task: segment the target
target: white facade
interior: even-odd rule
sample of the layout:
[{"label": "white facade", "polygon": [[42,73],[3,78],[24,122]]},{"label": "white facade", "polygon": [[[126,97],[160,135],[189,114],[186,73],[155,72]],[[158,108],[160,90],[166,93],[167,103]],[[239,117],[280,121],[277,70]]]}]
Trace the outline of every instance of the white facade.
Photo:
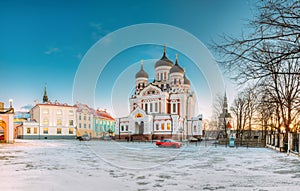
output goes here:
[{"label": "white facade", "polygon": [[202,118],[192,118],[195,114],[195,94],[190,89],[190,82],[186,77],[185,71],[179,66],[177,57],[175,65],[166,56],[166,51],[164,51],[163,57],[155,63],[155,80],[149,84],[148,79],[148,75],[144,70],[142,65],[140,70],[136,75],[136,83],[135,92],[129,100],[130,104],[130,115],[127,117],[117,119],[116,132],[119,136],[119,138],[128,138],[132,136],[141,139],[157,139],[164,138],[185,139],[189,136],[193,136],[197,137],[202,135]]},{"label": "white facade", "polygon": [[21,138],[49,139],[62,138],[66,139],[67,138],[75,138],[76,134],[76,108],[72,106],[65,104],[61,104],[56,101],[53,103],[49,102],[41,104],[37,104],[32,108],[30,112],[33,121],[28,122],[24,122],[18,131],[18,136]]}]

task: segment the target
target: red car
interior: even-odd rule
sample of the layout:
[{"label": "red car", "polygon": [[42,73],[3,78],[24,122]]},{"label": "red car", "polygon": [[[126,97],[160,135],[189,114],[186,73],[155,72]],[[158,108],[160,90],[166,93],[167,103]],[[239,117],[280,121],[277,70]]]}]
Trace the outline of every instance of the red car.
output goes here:
[{"label": "red car", "polygon": [[175,140],[165,139],[167,140],[161,140],[156,142],[156,146],[161,147],[167,147],[178,148],[182,145],[181,144],[180,142],[173,141]]}]

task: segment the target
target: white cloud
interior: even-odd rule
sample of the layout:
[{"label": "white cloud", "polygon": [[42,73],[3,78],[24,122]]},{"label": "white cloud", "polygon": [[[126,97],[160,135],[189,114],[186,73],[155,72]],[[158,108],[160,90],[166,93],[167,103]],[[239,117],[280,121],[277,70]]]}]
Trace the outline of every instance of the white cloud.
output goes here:
[{"label": "white cloud", "polygon": [[109,33],[109,31],[104,29],[101,23],[90,22],[89,26],[91,27],[93,31],[92,31],[91,35],[92,35],[93,40],[98,40],[104,36]]},{"label": "white cloud", "polygon": [[81,60],[83,56],[82,53],[78,53],[76,56],[77,59]]},{"label": "white cloud", "polygon": [[52,54],[60,51],[60,49],[56,47],[52,48],[50,48],[46,51],[44,53],[48,55],[51,55]]}]

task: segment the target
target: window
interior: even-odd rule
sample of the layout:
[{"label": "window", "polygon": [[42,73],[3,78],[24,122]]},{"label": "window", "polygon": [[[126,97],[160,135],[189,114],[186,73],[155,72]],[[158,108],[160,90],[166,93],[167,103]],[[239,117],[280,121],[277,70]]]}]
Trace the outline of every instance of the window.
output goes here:
[{"label": "window", "polygon": [[74,115],[74,111],[73,110],[69,110],[69,115],[73,116]]},{"label": "window", "polygon": [[165,130],[164,127],[164,123],[161,124],[161,129],[164,130]]},{"label": "window", "polygon": [[74,125],[74,121],[73,120],[69,120],[69,126],[73,126]]},{"label": "window", "polygon": [[174,84],[176,85],[176,81],[177,82],[175,78],[174,80]]},{"label": "window", "polygon": [[49,109],[43,109],[43,114],[49,114]]},{"label": "window", "polygon": [[37,128],[35,126],[34,130],[34,134],[37,134]]},{"label": "window", "polygon": [[27,128],[27,134],[31,134],[31,128]]},{"label": "window", "polygon": [[156,101],[155,106],[155,112],[158,112],[158,103]]},{"label": "window", "polygon": [[43,125],[48,125],[49,124],[49,120],[48,119],[44,119],[43,121]]},{"label": "window", "polygon": [[167,123],[167,130],[171,130],[171,124],[169,123]]},{"label": "window", "polygon": [[86,116],[84,116],[84,121],[86,121]]},{"label": "window", "polygon": [[164,80],[166,80],[166,72],[164,72]]},{"label": "window", "polygon": [[152,106],[154,105],[151,103],[150,104],[150,112],[154,111],[153,110]]},{"label": "window", "polygon": [[156,130],[159,130],[159,124],[156,124]]},{"label": "window", "polygon": [[146,102],[145,106],[145,110],[147,113],[148,109],[148,104]]},{"label": "window", "polygon": [[84,128],[86,128],[86,124],[84,124]]},{"label": "window", "polygon": [[69,128],[69,134],[73,134],[74,133],[74,129],[73,128]]},{"label": "window", "polygon": [[89,126],[89,129],[91,129],[91,124],[87,125]]},{"label": "window", "polygon": [[79,120],[81,120],[81,115],[79,113]]},{"label": "window", "polygon": [[160,80],[163,80],[163,73],[160,73]]},{"label": "window", "polygon": [[62,119],[57,119],[57,125],[60,126],[62,125]]},{"label": "window", "polygon": [[88,120],[90,121],[91,117],[89,116]]},{"label": "window", "polygon": [[83,127],[82,126],[80,122],[79,124],[79,128]]},{"label": "window", "polygon": [[197,128],[198,127],[194,126],[194,132],[197,132]]},{"label": "window", "polygon": [[126,131],[128,131],[128,125],[126,125]]},{"label": "window", "polygon": [[60,109],[59,108],[56,112],[57,115],[62,115],[62,110]]},{"label": "window", "polygon": [[176,113],[176,103],[173,103],[173,113]]},{"label": "window", "polygon": [[62,128],[57,128],[57,134],[61,134],[62,132]]},{"label": "window", "polygon": [[48,134],[48,128],[43,128],[43,134]]},{"label": "window", "polygon": [[124,131],[124,126],[121,126],[121,131]]}]

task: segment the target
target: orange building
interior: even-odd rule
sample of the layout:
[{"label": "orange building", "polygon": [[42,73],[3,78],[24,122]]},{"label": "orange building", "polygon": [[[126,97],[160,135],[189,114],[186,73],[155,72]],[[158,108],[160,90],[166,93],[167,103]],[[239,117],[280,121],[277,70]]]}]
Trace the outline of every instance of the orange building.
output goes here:
[{"label": "orange building", "polygon": [[9,100],[10,104],[10,107],[8,108],[4,108],[4,103],[2,102],[0,102],[0,142],[9,143],[13,143],[14,141],[14,125],[13,121],[14,117],[14,109],[12,106],[12,100]]}]

